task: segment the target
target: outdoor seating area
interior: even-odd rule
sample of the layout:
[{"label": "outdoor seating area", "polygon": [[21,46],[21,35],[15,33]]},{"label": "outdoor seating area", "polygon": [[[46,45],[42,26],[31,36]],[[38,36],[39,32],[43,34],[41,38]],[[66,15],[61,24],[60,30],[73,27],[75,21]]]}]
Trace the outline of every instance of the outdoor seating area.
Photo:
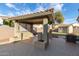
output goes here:
[{"label": "outdoor seating area", "polygon": [[[29,34],[25,32],[29,31],[31,34],[30,34],[31,35],[31,38],[36,35],[34,34],[33,25],[36,24],[38,25],[38,24],[42,24],[43,26],[41,34],[42,33],[42,36],[37,39],[36,42],[34,42],[35,43],[35,45],[38,45],[39,47],[41,46],[41,47],[47,47],[49,43],[49,37],[48,37],[48,21],[52,21],[53,20],[53,10],[55,10],[53,8],[52,9],[46,10],[45,11],[40,11],[40,12],[32,13],[33,14],[21,15],[21,16],[9,17],[8,20],[12,20],[14,22],[14,37],[11,38],[10,39],[11,42],[20,41],[20,40],[29,39],[24,37],[29,37]],[[38,36],[40,35],[37,33]],[[22,28],[23,30],[20,29]],[[26,29],[28,29],[26,30]],[[25,34],[24,34],[25,33]],[[41,38],[41,39],[40,38]],[[39,40],[40,39],[40,40]]]},{"label": "outdoor seating area", "polygon": [[[9,17],[3,20],[7,20],[9,22],[14,22],[12,23],[13,25],[12,27],[8,27],[12,24],[8,24],[8,23],[6,24],[10,25],[6,28],[10,28],[8,29],[7,29],[4,27],[5,28],[1,27],[2,28],[4,29],[0,29],[1,32],[0,33],[1,33],[0,36],[1,36],[2,33],[2,37],[0,37],[0,43],[3,41],[6,41],[7,43],[4,42],[5,45],[1,45],[0,48],[0,55],[24,55],[37,56],[35,55],[42,56],[49,56],[47,55],[52,56],[52,55],[55,56],[61,56],[61,55],[65,56],[69,55],[68,56],[74,55],[72,56],[79,55],[79,33],[78,28],[79,30],[79,25],[78,23],[70,24],[62,24],[64,23],[55,24],[54,14],[54,10],[53,8],[48,10],[47,10],[34,13],[24,15]],[[61,18],[60,16],[59,18]],[[5,35],[5,39],[4,37]]]},{"label": "outdoor seating area", "polygon": [[[77,36],[75,35],[69,35],[70,33],[74,34],[74,32],[76,32],[75,29],[75,28],[77,28],[78,26],[78,24],[72,24],[74,25],[72,26],[73,25],[59,24],[53,24],[54,27],[53,28],[51,23],[51,25],[48,25],[48,21],[50,21],[54,22],[53,19],[54,21],[53,16],[53,11],[54,9],[53,8],[48,10],[43,11],[30,14],[18,16],[13,17],[9,17],[5,20],[9,19],[7,20],[12,20],[14,23],[14,28],[13,26],[14,30],[13,37],[9,38],[9,42],[13,42],[17,41],[24,40],[31,38],[32,38],[36,35],[38,36],[38,39],[34,42],[35,46],[40,47],[41,45],[41,48],[44,48],[48,46],[49,44],[49,38],[50,40],[53,36],[53,38],[58,38],[60,36],[65,36],[64,39],[66,39],[67,42],[70,42],[77,43],[75,42],[79,40],[75,38],[77,38]],[[39,28],[35,28],[35,30],[32,29],[34,29],[33,25],[35,25],[39,26],[38,23],[39,25],[40,23],[40,27]],[[58,32],[54,32],[53,30],[57,30],[55,29],[60,30]],[[63,32],[62,31],[62,30],[65,31],[65,33]],[[67,29],[66,32],[64,29]],[[77,26],[74,28],[73,26],[75,26]],[[73,28],[74,30],[74,31],[72,30]],[[62,27],[63,29],[61,30]],[[34,32],[36,33],[35,35]],[[70,31],[71,30],[73,31]]]}]

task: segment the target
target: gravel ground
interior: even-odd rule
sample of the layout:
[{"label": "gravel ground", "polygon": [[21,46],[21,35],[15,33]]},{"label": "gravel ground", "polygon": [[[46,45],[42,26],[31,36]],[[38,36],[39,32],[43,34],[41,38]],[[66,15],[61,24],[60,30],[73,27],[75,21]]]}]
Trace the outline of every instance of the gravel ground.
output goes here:
[{"label": "gravel ground", "polygon": [[3,26],[0,26],[0,40],[8,39],[9,38],[13,36],[13,28],[10,27],[5,25],[1,25]]}]

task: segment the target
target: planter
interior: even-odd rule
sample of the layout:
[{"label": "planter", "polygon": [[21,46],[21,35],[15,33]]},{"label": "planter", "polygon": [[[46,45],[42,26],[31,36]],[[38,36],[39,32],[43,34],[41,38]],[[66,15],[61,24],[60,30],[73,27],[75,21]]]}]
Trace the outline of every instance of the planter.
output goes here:
[{"label": "planter", "polygon": [[39,48],[46,49],[47,45],[47,42],[43,40],[36,40],[38,41],[34,41],[34,46]]}]

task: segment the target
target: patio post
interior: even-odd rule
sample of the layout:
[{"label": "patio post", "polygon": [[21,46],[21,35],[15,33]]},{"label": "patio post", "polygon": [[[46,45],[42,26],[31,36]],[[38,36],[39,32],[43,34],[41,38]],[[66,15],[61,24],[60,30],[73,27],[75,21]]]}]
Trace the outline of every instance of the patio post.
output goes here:
[{"label": "patio post", "polygon": [[42,40],[46,41],[48,45],[49,42],[48,37],[48,20],[49,19],[45,18],[43,20],[43,31]]},{"label": "patio post", "polygon": [[15,36],[19,35],[17,33],[21,32],[20,31],[19,23],[15,21],[14,22],[14,36]]}]

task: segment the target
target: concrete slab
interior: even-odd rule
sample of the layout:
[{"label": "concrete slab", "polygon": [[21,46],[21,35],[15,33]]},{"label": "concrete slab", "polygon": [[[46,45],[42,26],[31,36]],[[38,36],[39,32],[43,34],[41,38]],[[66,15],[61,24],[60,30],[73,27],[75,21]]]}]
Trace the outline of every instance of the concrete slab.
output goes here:
[{"label": "concrete slab", "polygon": [[37,48],[34,47],[32,41],[31,40],[29,41],[26,40],[15,43],[14,43],[3,45],[0,46],[0,55],[4,56],[2,55],[11,56],[79,56],[79,43],[76,44],[70,43],[65,42],[65,39],[57,38],[53,38],[49,40],[50,43],[48,49],[46,50],[41,49]]}]

